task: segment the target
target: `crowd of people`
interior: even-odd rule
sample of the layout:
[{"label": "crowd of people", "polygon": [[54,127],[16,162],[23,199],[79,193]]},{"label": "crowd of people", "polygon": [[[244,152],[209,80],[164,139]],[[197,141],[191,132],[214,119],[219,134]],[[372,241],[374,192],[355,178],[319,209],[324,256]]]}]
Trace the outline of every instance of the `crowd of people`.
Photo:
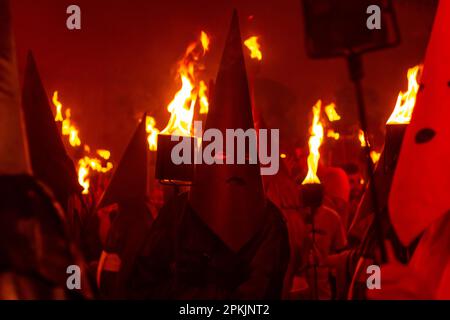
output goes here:
[{"label": "crowd of people", "polygon": [[[68,156],[54,121],[46,92],[32,53],[28,57],[23,88],[20,90],[7,0],[0,1],[0,299],[272,299],[309,299],[332,300],[378,298],[448,298],[450,289],[448,219],[444,186],[439,184],[433,194],[440,206],[433,209],[429,219],[419,215],[424,206],[413,207],[416,221],[406,224],[400,206],[390,213],[389,193],[398,191],[399,183],[404,191],[409,190],[404,181],[410,177],[402,170],[403,179],[393,178],[397,167],[409,164],[400,149],[382,153],[379,163],[367,185],[360,164],[349,163],[341,167],[318,166],[320,200],[313,206],[305,200],[303,180],[307,171],[307,149],[297,146],[282,159],[279,172],[273,176],[261,176],[259,164],[198,164],[191,185],[159,185],[153,177],[154,164],[150,162],[144,114],[114,172],[104,189],[95,190],[100,196],[88,206],[78,183],[73,162]],[[235,11],[219,68],[209,112],[204,127],[221,130],[253,128],[252,101],[248,85],[238,18]],[[430,47],[431,57],[424,65],[432,75],[425,74],[424,100],[437,94],[433,88],[435,79],[445,81],[444,91],[449,90],[443,69],[433,67],[442,52],[450,52],[448,45],[441,48],[437,39],[447,36],[450,29],[442,27],[450,13],[450,4],[446,1],[440,6]],[[371,264],[383,265],[382,290],[368,290],[366,269]],[[74,265],[80,268],[80,287],[74,289],[68,286],[67,268]],[[418,138],[423,145],[433,138],[432,128]],[[407,150],[414,143],[408,130],[404,139]],[[445,129],[438,121],[438,135]],[[425,125],[411,123],[413,129]],[[422,194],[429,195],[428,190],[421,189]],[[425,281],[431,271],[434,277]]]}]

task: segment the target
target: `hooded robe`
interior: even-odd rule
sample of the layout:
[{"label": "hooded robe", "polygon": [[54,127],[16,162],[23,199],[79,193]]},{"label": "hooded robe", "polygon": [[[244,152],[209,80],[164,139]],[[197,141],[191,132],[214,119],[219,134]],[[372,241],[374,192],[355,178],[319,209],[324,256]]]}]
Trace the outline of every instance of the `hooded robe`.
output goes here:
[{"label": "hooded robe", "polygon": [[[201,164],[197,166],[193,185],[188,193],[181,194],[167,203],[160,211],[150,231],[133,273],[132,284],[132,294],[137,298],[170,299],[276,299],[281,297],[283,281],[289,259],[289,241],[286,225],[282,215],[278,208],[265,198],[259,164],[248,161],[244,164]],[[226,129],[253,129],[252,109],[246,73],[237,13],[235,11],[215,86],[214,95],[206,121],[205,130],[212,128],[220,130],[224,138]],[[203,148],[210,146],[210,141],[202,140]],[[225,154],[221,159],[225,159],[229,154]]]}]

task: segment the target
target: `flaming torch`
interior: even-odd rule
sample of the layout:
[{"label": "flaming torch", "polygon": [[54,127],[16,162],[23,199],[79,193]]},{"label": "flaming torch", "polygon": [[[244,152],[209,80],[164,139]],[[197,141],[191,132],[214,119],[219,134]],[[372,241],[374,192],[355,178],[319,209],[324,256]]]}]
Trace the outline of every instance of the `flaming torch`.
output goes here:
[{"label": "flaming torch", "polygon": [[194,116],[194,109],[198,100],[198,105],[200,105],[200,113],[208,113],[207,87],[204,81],[198,81],[197,74],[201,66],[200,61],[209,49],[210,40],[206,33],[202,31],[199,39],[195,42],[189,45],[183,57],[179,62],[178,73],[179,80],[181,84],[181,88],[175,93],[174,97],[167,107],[170,117],[166,126],[157,136],[157,142],[158,150],[156,162],[156,178],[163,182],[186,181],[191,181],[193,177],[193,165],[176,165],[172,163],[171,156],[171,151],[178,141],[172,141],[172,136],[176,136],[180,139],[189,139],[193,154],[195,140],[192,133],[192,124]]},{"label": "flaming torch", "polygon": [[313,115],[312,123],[310,129],[310,136],[308,144],[309,146],[309,155],[307,159],[308,172],[305,178],[302,183],[302,185],[311,184],[319,184],[321,183],[317,175],[318,163],[319,163],[320,155],[319,149],[322,143],[324,134],[324,129],[322,124],[320,120],[321,116],[321,111],[322,103],[319,99],[312,109]]},{"label": "flaming torch", "polygon": [[417,65],[407,70],[408,88],[406,92],[399,92],[395,107],[386,124],[386,135],[384,153],[385,160],[390,159],[390,161],[385,161],[385,167],[395,168],[396,162],[406,128],[410,122],[416,101],[416,97],[419,90],[418,80],[422,71],[423,67],[422,65]]},{"label": "flaming torch", "polygon": [[[309,154],[307,160],[308,171],[306,176],[302,183],[301,194],[301,198],[304,206],[310,209],[309,221],[311,225],[312,233],[312,247],[315,248],[315,236],[316,232],[314,220],[315,220],[315,214],[322,203],[323,199],[323,187],[317,175],[317,171],[320,158],[320,147],[322,143],[324,135],[324,128],[321,119],[322,100],[318,100],[312,109],[313,117],[310,129],[310,137],[308,142],[309,148]],[[312,256],[314,276],[314,290],[313,292],[316,299],[318,299],[317,257],[315,255],[314,251],[311,249],[310,255]]]}]

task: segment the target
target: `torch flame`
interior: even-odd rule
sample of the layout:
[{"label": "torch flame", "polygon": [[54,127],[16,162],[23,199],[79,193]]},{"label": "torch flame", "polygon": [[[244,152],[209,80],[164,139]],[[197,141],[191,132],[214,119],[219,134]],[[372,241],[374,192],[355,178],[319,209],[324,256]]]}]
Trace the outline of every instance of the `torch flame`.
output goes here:
[{"label": "torch flame", "polygon": [[111,155],[110,151],[108,150],[99,149],[98,151],[97,149],[97,154],[101,157],[106,160],[109,160]]},{"label": "torch flame", "polygon": [[335,108],[336,107],[335,103],[332,103],[325,106],[325,112],[329,121],[331,122],[338,121],[341,119],[340,115],[338,114]]},{"label": "torch flame", "polygon": [[81,145],[81,141],[78,134],[78,129],[72,124],[71,119],[71,110],[72,109],[68,108],[65,113],[65,118],[62,123],[62,134],[69,137],[69,142],[72,147],[77,147]]},{"label": "torch flame", "polygon": [[251,58],[260,61],[262,60],[262,56],[261,47],[257,36],[253,36],[251,37],[250,37],[244,41],[244,45],[249,49]]},{"label": "torch flame", "polygon": [[339,133],[334,131],[333,129],[329,129],[328,131],[327,129],[327,137],[330,138],[335,139],[333,140],[338,140],[340,139],[340,135]]},{"label": "torch flame", "polygon": [[[103,159],[86,156],[78,160],[78,182],[83,188],[82,194],[89,194],[90,180],[89,178],[91,170],[103,173],[110,171],[113,167],[112,162],[108,161],[111,155],[109,150],[100,149],[95,152]],[[58,91],[54,91],[52,101],[56,108],[56,112],[55,121],[59,121],[62,122],[61,131],[62,135],[68,137],[69,144],[73,147],[78,147],[82,145],[81,140],[79,137],[79,131],[72,122],[71,117],[71,109],[67,108],[65,111],[65,119],[62,115],[62,108],[63,106],[58,97]],[[83,144],[83,150],[85,154],[89,154],[91,150],[87,144]],[[102,163],[106,161],[106,164]]]},{"label": "torch flame", "polygon": [[147,139],[150,151],[156,151],[157,149],[157,137],[159,133],[159,129],[155,128],[156,122],[154,118],[150,116],[146,116],[146,132],[149,134]]},{"label": "torch flame", "polygon": [[199,113],[202,114],[207,114],[209,110],[209,103],[206,92],[207,92],[207,87],[204,81],[200,81],[199,86],[199,94],[198,92],[199,97],[200,109]]},{"label": "torch flame", "polygon": [[78,182],[82,187],[83,189],[82,194],[87,194],[89,193],[90,181],[88,177],[89,173],[89,167],[84,158],[79,160],[78,165]]},{"label": "torch flame", "polygon": [[408,69],[407,75],[408,81],[408,90],[404,93],[400,91],[398,96],[394,110],[388,120],[386,124],[409,124],[411,119],[415,104],[416,100],[417,93],[419,89],[419,85],[417,81],[419,72],[422,70],[422,65],[416,65],[415,67]]},{"label": "torch flame", "polygon": [[207,34],[203,31],[201,31],[201,35],[200,40],[205,54],[209,49],[210,40]]},{"label": "torch flame", "polygon": [[361,147],[366,147],[366,143],[365,139],[364,132],[360,129],[358,133],[358,138],[360,142]]},{"label": "torch flame", "polygon": [[372,161],[375,165],[379,160],[381,155],[380,153],[375,151],[371,151],[370,156],[372,160]]},{"label": "torch flame", "polygon": [[[193,116],[194,116],[194,108],[198,97],[200,97],[200,105],[207,105],[206,88],[205,83],[197,83],[196,72],[199,67],[199,59],[204,56],[209,47],[209,39],[206,33],[202,31],[199,41],[193,43],[189,45],[182,60],[179,63],[178,73],[181,83],[181,89],[175,95],[173,99],[169,104],[167,108],[171,115],[167,125],[161,132],[161,134],[175,134],[183,136],[191,136]],[[197,49],[201,46],[201,50]],[[203,106],[203,111],[205,110]]]},{"label": "torch flame", "polygon": [[302,183],[302,184],[321,183],[317,175],[318,164],[320,157],[320,153],[319,149],[323,140],[324,133],[324,129],[322,124],[320,120],[322,100],[318,100],[316,104],[312,107],[313,114],[313,118],[310,130],[311,135],[308,142],[309,148],[309,154],[307,159],[308,171],[307,175]]},{"label": "torch flame", "polygon": [[62,104],[58,99],[58,91],[55,91],[52,98],[53,104],[55,105],[56,109],[55,121],[57,122],[61,122],[63,121],[62,110]]}]

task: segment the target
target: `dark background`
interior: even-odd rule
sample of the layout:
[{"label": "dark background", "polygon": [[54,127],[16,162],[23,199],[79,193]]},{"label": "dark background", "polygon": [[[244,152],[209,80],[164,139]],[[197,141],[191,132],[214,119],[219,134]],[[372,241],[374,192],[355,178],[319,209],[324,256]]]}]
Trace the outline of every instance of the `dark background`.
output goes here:
[{"label": "dark background", "polygon": [[[55,89],[60,91],[60,98],[65,107],[72,107],[72,117],[79,127],[82,141],[94,147],[111,148],[115,161],[119,158],[142,112],[147,111],[156,118],[158,129],[164,128],[169,116],[165,108],[180,85],[175,80],[176,63],[189,43],[197,38],[202,29],[212,37],[211,49],[206,58],[206,79],[215,78],[233,7],[239,9],[243,38],[256,34],[261,37],[263,60],[256,86],[256,99],[270,127],[282,128],[282,139],[294,141],[305,137],[309,123],[308,111],[319,97],[325,102],[334,101],[347,124],[356,124],[356,112],[352,87],[348,77],[345,61],[341,59],[323,60],[311,60],[307,58],[304,45],[303,22],[300,0],[234,0],[171,0],[161,1],[139,0],[79,0],[75,1],[53,0],[12,0],[12,7],[20,70],[22,77],[27,50],[33,49],[49,97]],[[369,54],[364,57],[366,75],[364,83],[372,131],[380,131],[394,106],[399,90],[405,90],[407,85],[406,74],[407,68],[420,63],[423,59],[432,24],[437,0],[394,0],[403,43],[397,48]],[[82,30],[69,32],[66,27],[66,8],[72,4],[80,5],[82,12]]]}]

